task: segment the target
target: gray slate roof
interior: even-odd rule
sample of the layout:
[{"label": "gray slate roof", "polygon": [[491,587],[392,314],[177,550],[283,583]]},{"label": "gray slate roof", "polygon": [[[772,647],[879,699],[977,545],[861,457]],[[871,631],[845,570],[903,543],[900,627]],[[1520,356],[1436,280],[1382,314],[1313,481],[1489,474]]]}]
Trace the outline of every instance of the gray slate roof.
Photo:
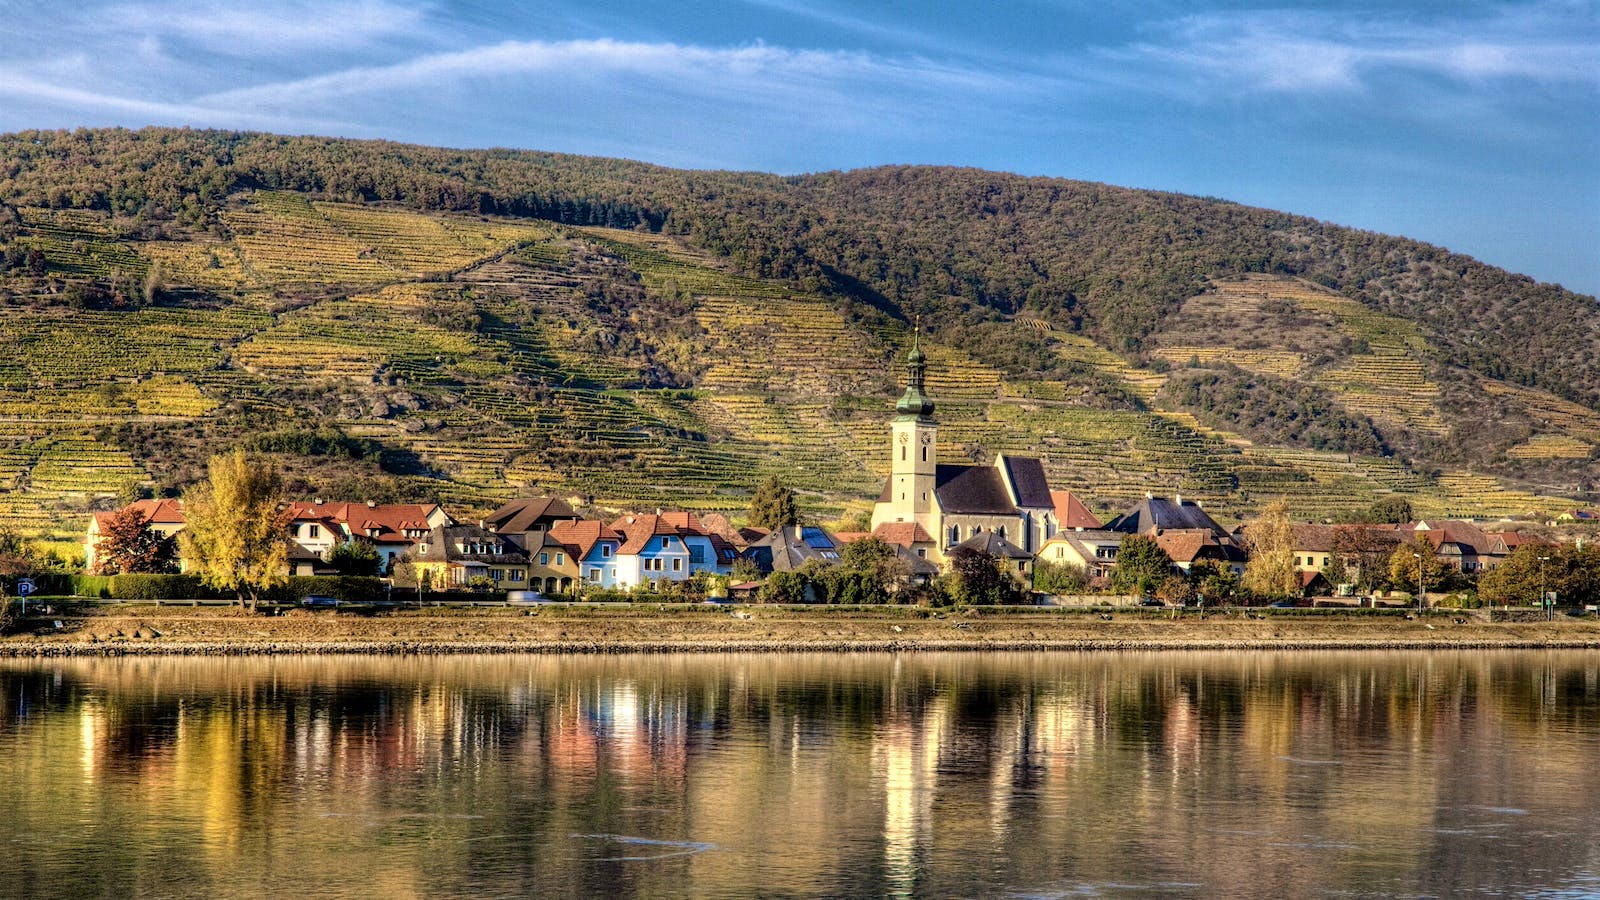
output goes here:
[{"label": "gray slate roof", "polygon": [[1106,529],[1131,534],[1147,534],[1156,529],[1169,530],[1201,529],[1209,531],[1219,538],[1228,538],[1231,534],[1211,518],[1197,503],[1176,498],[1146,497],[1127,512],[1107,523]]}]

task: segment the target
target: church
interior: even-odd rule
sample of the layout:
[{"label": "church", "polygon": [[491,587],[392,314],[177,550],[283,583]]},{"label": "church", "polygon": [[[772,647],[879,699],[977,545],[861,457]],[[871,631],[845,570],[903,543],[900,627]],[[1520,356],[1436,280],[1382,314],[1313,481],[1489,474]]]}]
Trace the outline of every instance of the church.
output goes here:
[{"label": "church", "polygon": [[939,464],[933,401],[925,393],[926,357],[916,342],[907,357],[908,383],[890,427],[891,471],[873,511],[872,524],[875,533],[914,531],[917,543],[932,550],[927,556],[939,562],[955,546],[984,533],[996,535],[1032,555],[1057,529],[1053,499],[1041,460],[998,453],[991,466]]}]

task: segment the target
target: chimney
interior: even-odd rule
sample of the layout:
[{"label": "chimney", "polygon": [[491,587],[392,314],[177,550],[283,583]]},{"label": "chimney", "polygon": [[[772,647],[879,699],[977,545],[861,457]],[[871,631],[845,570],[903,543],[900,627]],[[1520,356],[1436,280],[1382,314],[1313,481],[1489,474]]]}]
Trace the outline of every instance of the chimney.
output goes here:
[{"label": "chimney", "polygon": [[1148,491],[1144,495],[1146,499],[1153,499],[1153,493]]},{"label": "chimney", "polygon": [[1174,493],[1174,501],[1175,505],[1182,507],[1183,501],[1181,494]]},{"label": "chimney", "polygon": [[323,504],[323,500],[320,496],[314,499],[313,504],[319,506]]},{"label": "chimney", "polygon": [[369,509],[377,507],[376,501],[370,499],[366,501],[366,505]]}]

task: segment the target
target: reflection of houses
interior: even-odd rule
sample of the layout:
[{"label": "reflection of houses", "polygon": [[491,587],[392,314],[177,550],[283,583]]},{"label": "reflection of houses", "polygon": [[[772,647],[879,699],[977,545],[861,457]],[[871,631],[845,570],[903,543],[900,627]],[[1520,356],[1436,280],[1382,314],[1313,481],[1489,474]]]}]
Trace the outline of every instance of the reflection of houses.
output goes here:
[{"label": "reflection of houses", "polygon": [[930,554],[939,560],[950,547],[983,532],[995,533],[1031,553],[1056,531],[1055,504],[1040,460],[999,454],[992,465],[955,465],[938,463],[936,422],[933,418],[934,402],[924,394],[926,356],[915,346],[908,356],[909,379],[906,391],[895,407],[899,415],[891,423],[891,471],[872,513],[874,530],[886,524],[915,524],[934,538]]},{"label": "reflection of houses", "polygon": [[[164,539],[172,537],[184,528],[185,523],[180,500],[173,499],[146,499],[137,501],[124,508],[134,510],[139,514],[150,531]],[[97,554],[100,537],[118,512],[97,512],[91,516],[85,536],[85,570],[93,572],[100,563]],[[184,565],[180,559],[180,571]]]},{"label": "reflection of houses", "polygon": [[1038,559],[1052,563],[1082,567],[1090,577],[1107,577],[1115,566],[1117,553],[1125,534],[1101,529],[1089,530],[1060,531],[1040,548]]},{"label": "reflection of houses", "polygon": [[412,560],[416,568],[419,582],[424,579],[435,589],[465,587],[473,578],[486,577],[499,589],[523,589],[527,586],[530,566],[526,552],[506,538],[477,525],[444,525],[433,529],[416,546]]}]

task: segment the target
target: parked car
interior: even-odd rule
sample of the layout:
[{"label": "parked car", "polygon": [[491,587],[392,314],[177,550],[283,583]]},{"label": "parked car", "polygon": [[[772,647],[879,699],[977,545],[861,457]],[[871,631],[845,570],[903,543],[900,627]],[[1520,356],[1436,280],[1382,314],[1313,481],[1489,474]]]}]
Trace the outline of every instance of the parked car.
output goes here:
[{"label": "parked car", "polygon": [[1140,601],[1140,606],[1145,607],[1162,607],[1165,605],[1160,599],[1153,597],[1143,597]]},{"label": "parked car", "polygon": [[332,596],[311,594],[303,596],[300,600],[300,604],[304,607],[311,608],[334,608],[339,606],[342,602],[337,598]]},{"label": "parked car", "polygon": [[1300,605],[1297,601],[1289,600],[1280,600],[1270,604],[1270,608],[1278,608],[1282,609],[1291,608],[1296,608]]},{"label": "parked car", "polygon": [[507,603],[514,604],[541,603],[552,602],[539,591],[519,590],[512,590],[507,592],[506,599]]}]

